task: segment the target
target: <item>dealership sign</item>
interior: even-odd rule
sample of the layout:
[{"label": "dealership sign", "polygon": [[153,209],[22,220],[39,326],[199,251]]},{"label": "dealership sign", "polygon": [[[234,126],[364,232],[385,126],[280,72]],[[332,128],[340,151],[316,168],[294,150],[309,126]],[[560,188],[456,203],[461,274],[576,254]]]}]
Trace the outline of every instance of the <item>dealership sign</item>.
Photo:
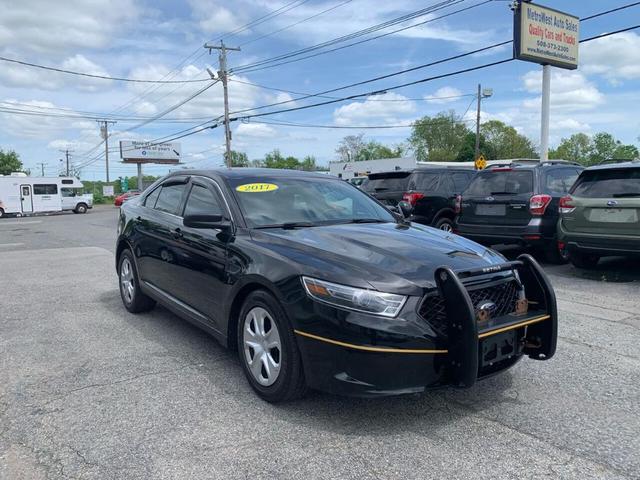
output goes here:
[{"label": "dealership sign", "polygon": [[180,143],[171,142],[163,143],[156,143],[141,141],[120,141],[120,155],[123,162],[128,163],[149,163],[172,164],[179,164],[181,155],[181,147]]},{"label": "dealership sign", "polygon": [[567,69],[576,69],[578,65],[579,35],[579,18],[553,9],[526,2],[520,2],[519,7],[515,12],[514,21],[514,58],[537,63],[551,65]]}]

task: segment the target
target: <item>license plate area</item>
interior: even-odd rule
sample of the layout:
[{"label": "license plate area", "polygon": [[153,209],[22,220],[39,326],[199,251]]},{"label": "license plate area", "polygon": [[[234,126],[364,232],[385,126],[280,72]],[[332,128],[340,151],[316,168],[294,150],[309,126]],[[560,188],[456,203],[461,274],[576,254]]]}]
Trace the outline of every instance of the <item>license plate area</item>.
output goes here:
[{"label": "license plate area", "polygon": [[593,222],[610,223],[633,223],[638,221],[637,213],[637,209],[609,208],[595,208],[590,210],[589,220]]},{"label": "license plate area", "polygon": [[480,357],[480,366],[483,367],[491,366],[503,360],[511,358],[517,355],[517,343],[516,330],[509,331],[487,337],[482,340],[479,351]]},{"label": "license plate area", "polygon": [[475,211],[477,215],[498,216],[504,216],[506,213],[506,205],[502,204],[477,204]]}]

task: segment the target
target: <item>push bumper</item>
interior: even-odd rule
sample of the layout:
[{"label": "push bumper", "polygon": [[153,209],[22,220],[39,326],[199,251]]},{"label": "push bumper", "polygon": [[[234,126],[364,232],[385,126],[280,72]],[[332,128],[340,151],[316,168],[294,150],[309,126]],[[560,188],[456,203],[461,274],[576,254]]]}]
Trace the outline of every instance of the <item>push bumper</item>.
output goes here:
[{"label": "push bumper", "polygon": [[[456,272],[444,266],[436,270],[436,280],[440,294],[444,298],[448,322],[446,336],[437,335],[426,320],[415,313],[420,299],[416,299],[401,319],[383,320],[369,318],[368,327],[363,317],[314,303],[315,314],[296,322],[295,335],[302,354],[306,380],[311,387],[337,394],[360,396],[381,396],[423,392],[427,389],[447,386],[470,387],[479,379],[493,375],[514,365],[524,355],[539,360],[549,359],[555,354],[557,333],[557,312],[555,294],[543,271],[530,255],[521,255],[517,261],[463,272]],[[517,271],[531,305],[537,308],[522,315],[510,315],[498,318],[482,328],[478,328],[476,311],[463,281],[474,277],[508,270]],[[509,337],[513,339],[509,352],[505,354],[504,349]],[[375,322],[383,322],[374,328]]]}]

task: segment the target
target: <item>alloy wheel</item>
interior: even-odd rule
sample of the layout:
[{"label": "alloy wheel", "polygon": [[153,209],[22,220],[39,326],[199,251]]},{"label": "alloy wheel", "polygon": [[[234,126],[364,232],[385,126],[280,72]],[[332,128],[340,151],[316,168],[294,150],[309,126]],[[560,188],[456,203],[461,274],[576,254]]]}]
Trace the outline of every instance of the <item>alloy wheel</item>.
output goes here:
[{"label": "alloy wheel", "polygon": [[120,275],[121,289],[124,299],[127,304],[131,304],[134,298],[135,290],[133,271],[131,263],[129,259],[125,257],[122,261],[120,271]]},{"label": "alloy wheel", "polygon": [[450,233],[453,232],[453,229],[451,224],[447,223],[443,223],[443,224],[439,226],[440,230]]},{"label": "alloy wheel", "polygon": [[263,386],[271,386],[277,379],[281,370],[282,352],[281,341],[277,325],[267,310],[261,307],[254,307],[245,315],[243,330],[243,342],[245,358],[249,370],[256,381]]}]

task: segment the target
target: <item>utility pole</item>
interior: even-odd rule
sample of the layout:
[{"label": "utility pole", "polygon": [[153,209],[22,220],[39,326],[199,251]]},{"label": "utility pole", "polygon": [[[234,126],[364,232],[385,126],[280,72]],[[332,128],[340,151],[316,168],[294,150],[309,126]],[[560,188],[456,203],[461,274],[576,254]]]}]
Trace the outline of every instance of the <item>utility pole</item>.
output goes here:
[{"label": "utility pole", "polygon": [[493,90],[489,88],[483,90],[480,83],[478,84],[477,95],[477,105],[476,124],[476,128],[475,151],[474,160],[478,159],[480,155],[480,128],[481,106],[481,102],[482,98],[487,98],[493,95]]},{"label": "utility pole", "polygon": [[43,177],[45,176],[44,171],[44,167],[48,164],[41,162],[36,164],[41,166],[41,176]]},{"label": "utility pole", "polygon": [[69,176],[70,174],[69,158],[69,154],[73,152],[68,149],[64,149],[66,150],[59,150],[60,152],[65,154],[66,162],[66,176]]},{"label": "utility pole", "polygon": [[209,50],[209,54],[214,49],[219,50],[219,68],[218,75],[223,85],[224,107],[225,142],[226,144],[225,163],[229,169],[232,165],[231,152],[231,133],[229,123],[228,89],[227,74],[227,60],[226,55],[227,51],[241,51],[241,48],[226,47],[221,39],[220,46],[215,45],[205,44],[204,48]]},{"label": "utility pole", "polygon": [[101,120],[95,120],[101,124],[101,135],[105,142],[105,151],[106,179],[106,183],[109,183],[109,160],[108,139],[109,136],[108,131],[108,125],[117,123],[114,121]]},{"label": "utility pole", "polygon": [[541,116],[541,138],[540,161],[543,162],[548,160],[549,132],[550,100],[551,66],[545,63],[542,70],[542,93]]}]

